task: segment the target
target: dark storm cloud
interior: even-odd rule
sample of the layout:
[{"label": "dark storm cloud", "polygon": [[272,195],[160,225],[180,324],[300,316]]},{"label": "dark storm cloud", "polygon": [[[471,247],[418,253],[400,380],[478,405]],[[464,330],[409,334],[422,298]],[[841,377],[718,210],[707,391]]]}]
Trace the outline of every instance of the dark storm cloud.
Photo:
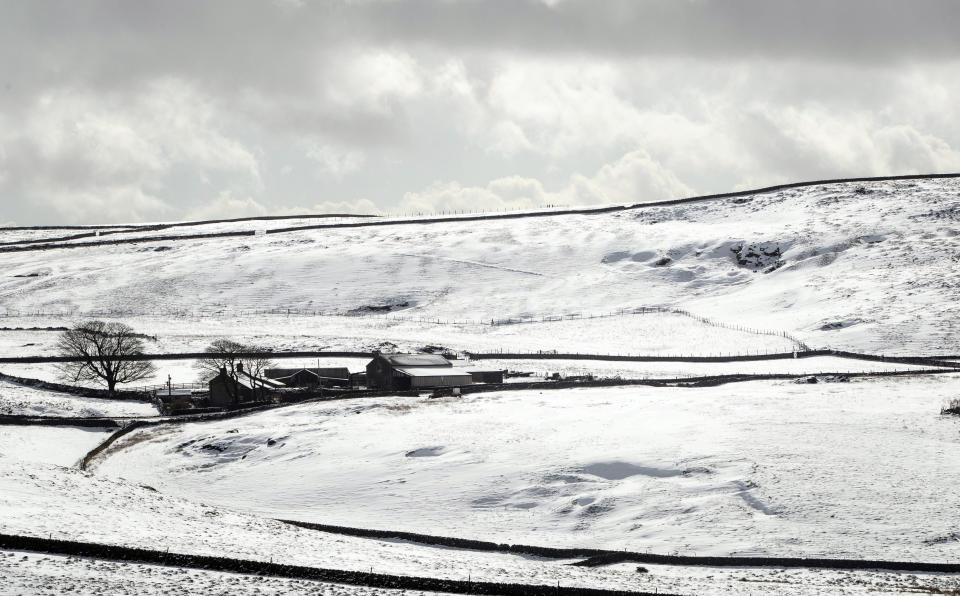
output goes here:
[{"label": "dark storm cloud", "polygon": [[960,50],[960,7],[951,0],[896,1],[892,0],[735,0],[725,1],[687,0],[649,1],[639,0],[561,1],[550,7],[542,2],[491,1],[390,3],[364,6],[364,22],[370,23],[379,37],[411,41],[426,40],[439,44],[575,52],[600,52],[615,55],[678,55],[709,59],[740,57],[760,57],[873,62],[908,59],[954,59]]},{"label": "dark storm cloud", "polygon": [[491,51],[586,52],[625,56],[676,55],[710,60],[743,57],[783,58],[878,63],[907,60],[954,59],[960,52],[960,8],[954,0],[807,0],[802,2],[778,0],[614,0],[600,1],[561,0],[553,5],[530,0],[371,2],[313,2],[302,5],[232,0],[149,2],[84,2],[64,1],[8,2],[3,5],[2,44],[8,56],[18,56],[8,67],[40,77],[79,78],[105,85],[147,76],[190,73],[242,87],[246,82],[296,87],[324,48],[346,44],[414,44],[444,48],[476,48]]}]

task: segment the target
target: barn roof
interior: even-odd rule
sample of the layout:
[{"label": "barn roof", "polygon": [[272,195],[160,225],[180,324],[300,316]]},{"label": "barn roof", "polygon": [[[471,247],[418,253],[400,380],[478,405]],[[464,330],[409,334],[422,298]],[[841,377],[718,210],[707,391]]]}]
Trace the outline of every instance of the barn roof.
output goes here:
[{"label": "barn roof", "polygon": [[245,372],[237,374],[236,380],[238,384],[250,389],[254,389],[260,387],[271,389],[278,389],[283,387],[283,384],[273,380],[261,377],[256,377]]},{"label": "barn roof", "polygon": [[470,377],[471,373],[465,370],[449,366],[441,367],[417,367],[407,368],[399,367],[394,370],[406,376],[413,377],[442,377],[459,376]]},{"label": "barn roof", "polygon": [[453,360],[450,365],[472,373],[486,373],[503,372],[504,369],[481,365],[471,361],[465,360]]},{"label": "barn roof", "polygon": [[395,367],[452,367],[451,363],[443,356],[432,354],[380,354],[380,357],[384,359],[390,364]]},{"label": "barn roof", "polygon": [[324,378],[343,379],[349,379],[350,375],[349,369],[345,367],[313,368],[301,368],[273,368],[264,370],[264,377],[271,379],[280,379],[289,377],[305,371],[318,377]]}]

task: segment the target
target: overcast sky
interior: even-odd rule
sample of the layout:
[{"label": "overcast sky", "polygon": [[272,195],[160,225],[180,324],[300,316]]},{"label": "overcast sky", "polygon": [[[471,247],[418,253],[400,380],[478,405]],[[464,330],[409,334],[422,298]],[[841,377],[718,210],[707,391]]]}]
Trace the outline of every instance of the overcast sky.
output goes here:
[{"label": "overcast sky", "polygon": [[508,209],[541,205],[638,202],[815,178],[960,171],[960,4],[954,0],[691,0],[295,1],[174,1],[0,0],[0,225],[106,223],[332,211],[389,212]]}]

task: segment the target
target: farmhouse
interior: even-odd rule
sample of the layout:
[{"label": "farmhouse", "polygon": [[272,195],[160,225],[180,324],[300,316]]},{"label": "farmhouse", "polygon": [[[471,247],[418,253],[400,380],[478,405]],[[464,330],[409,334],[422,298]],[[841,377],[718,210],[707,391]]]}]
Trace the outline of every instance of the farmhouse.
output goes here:
[{"label": "farmhouse", "polygon": [[255,376],[245,371],[241,363],[237,367],[236,373],[232,375],[227,373],[226,369],[222,368],[217,376],[209,381],[209,395],[208,404],[212,407],[223,407],[227,408],[236,407],[244,403],[265,401],[278,389],[285,386],[283,384],[273,380]]},{"label": "farmhouse", "polygon": [[389,390],[405,390],[423,388],[458,387],[469,385],[474,381],[470,372],[453,366],[450,361],[442,356],[431,354],[387,354],[377,353],[366,368],[367,387],[372,389]]},{"label": "farmhouse", "polygon": [[344,367],[335,368],[273,368],[264,370],[264,377],[279,382],[288,387],[349,387],[351,383],[350,371]]}]

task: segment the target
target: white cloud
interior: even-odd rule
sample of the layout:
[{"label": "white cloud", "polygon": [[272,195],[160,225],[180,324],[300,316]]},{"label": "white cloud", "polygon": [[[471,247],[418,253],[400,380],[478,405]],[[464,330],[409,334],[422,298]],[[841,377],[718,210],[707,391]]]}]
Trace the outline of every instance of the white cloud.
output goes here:
[{"label": "white cloud", "polygon": [[363,152],[355,149],[341,149],[329,144],[322,144],[315,142],[310,142],[306,150],[306,156],[319,165],[323,171],[339,178],[356,171],[360,169],[364,162],[365,156]]},{"label": "white cloud", "polygon": [[402,214],[458,212],[496,211],[533,208],[546,204],[552,195],[543,191],[540,181],[518,177],[510,177],[493,180],[485,187],[464,187],[456,182],[437,182],[423,191],[405,193],[398,209]]},{"label": "white cloud", "polygon": [[547,191],[539,180],[517,176],[495,179],[483,187],[464,187],[455,182],[435,183],[423,191],[406,193],[399,207],[402,212],[411,213],[469,212],[531,209],[548,205],[577,205],[651,202],[695,195],[693,189],[680,181],[675,174],[653,159],[644,150],[635,150],[600,168],[593,176],[573,175],[564,187],[556,191]]},{"label": "white cloud", "polygon": [[622,73],[615,65],[603,62],[536,59],[509,61],[490,81],[486,104],[499,122],[500,134],[494,136],[494,147],[501,142],[504,131],[512,138],[522,139],[525,146],[557,157],[594,148],[609,146],[635,137],[638,109],[623,97],[619,90]]},{"label": "white cloud", "polygon": [[329,64],[322,70],[323,78],[316,81],[317,86],[331,103],[351,109],[361,106],[366,109],[389,114],[397,103],[414,98],[422,92],[424,86],[423,75],[416,60],[403,51],[369,50],[358,55],[348,53],[338,54],[336,68],[330,68]]},{"label": "white cloud", "polygon": [[164,220],[170,212],[169,205],[161,199],[134,185],[99,186],[96,190],[84,190],[48,188],[43,189],[44,200],[63,220],[83,224],[93,224],[106,222],[117,223],[132,223]]},{"label": "white cloud", "polygon": [[214,102],[178,80],[160,80],[143,87],[133,94],[98,95],[78,89],[58,89],[45,92],[29,110],[19,126],[0,133],[0,146],[4,146],[4,175],[0,187],[33,203],[42,204],[66,221],[134,221],[159,218],[172,212],[178,190],[167,188],[173,175],[192,178],[194,187],[209,187],[212,177],[221,177],[224,185],[254,191],[262,187],[257,158],[239,142],[223,134],[216,123]]},{"label": "white cloud", "polygon": [[359,199],[353,202],[345,201],[335,202],[327,201],[315,205],[307,212],[319,214],[340,213],[371,215],[381,214],[381,211],[374,203],[367,199]]},{"label": "white cloud", "polygon": [[251,217],[267,215],[269,210],[250,197],[234,197],[230,191],[223,191],[214,199],[205,202],[201,205],[190,210],[187,214],[187,220],[198,220]]},{"label": "white cloud", "polygon": [[653,159],[643,149],[628,153],[613,163],[605,165],[593,176],[588,178],[578,174],[574,175],[570,186],[566,193],[571,198],[570,202],[574,204],[595,203],[638,203],[665,200],[695,195],[695,190],[680,181],[675,174]]}]

